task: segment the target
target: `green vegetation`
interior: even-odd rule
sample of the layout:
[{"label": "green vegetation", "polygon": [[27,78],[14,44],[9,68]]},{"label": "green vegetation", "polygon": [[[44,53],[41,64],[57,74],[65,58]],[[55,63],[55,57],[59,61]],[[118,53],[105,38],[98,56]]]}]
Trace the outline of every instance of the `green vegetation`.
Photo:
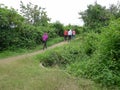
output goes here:
[{"label": "green vegetation", "polygon": [[111,86],[111,88],[115,87],[114,90],[120,83],[120,74],[119,70],[120,62],[120,55],[119,57],[120,51],[120,47],[119,49],[120,43],[119,44],[120,38],[120,34],[119,29],[120,31],[119,23],[120,25],[120,19],[113,21],[109,24],[109,26],[105,28],[104,27],[101,33],[99,34],[93,32],[91,33],[86,33],[82,39],[78,39],[77,41],[73,41],[71,42],[67,45],[49,52],[46,54],[42,56],[41,55],[39,56],[38,57],[45,67],[46,66],[60,66],[61,68],[65,67],[63,68],[69,71],[68,72],[76,76],[81,77],[88,78],[93,80],[98,83],[100,83],[104,86]]},{"label": "green vegetation", "polygon": [[[13,50],[9,50],[1,51],[0,54],[0,59],[5,58],[12,56],[16,56],[22,54],[24,54],[37,51],[42,49],[43,47],[43,45],[41,44],[39,45],[34,48],[30,49],[20,48]],[[63,37],[57,37],[53,39],[49,39],[47,43],[47,45],[48,47],[55,44],[60,42],[63,41]]]},{"label": "green vegetation", "polygon": [[[58,69],[49,69],[43,68],[39,66],[39,62],[35,61],[32,57],[32,60],[28,58],[27,60],[23,60],[8,64],[1,65],[0,63],[0,90],[14,90],[12,89],[16,90],[20,89],[25,90],[40,90],[38,89],[45,90],[56,90],[54,89],[60,90],[58,89],[62,90],[62,88],[69,88],[67,89],[72,90],[74,88],[78,88],[77,83],[75,79],[67,75],[65,72]],[[80,89],[75,89],[78,90]],[[68,87],[69,86],[71,87]]]},{"label": "green vegetation", "polygon": [[[34,58],[25,58],[27,59],[20,60],[7,64],[0,64],[0,90],[20,90],[18,89],[27,90],[65,90],[84,90],[82,89],[91,90],[101,90],[101,87],[97,85],[93,82],[89,80],[85,79],[80,79],[73,77],[66,73],[66,71],[62,70],[61,70],[58,68],[47,68],[41,67],[39,61]],[[104,89],[102,90],[107,90],[105,89]]]},{"label": "green vegetation", "polygon": [[[26,6],[21,2],[20,6],[21,8],[21,14],[18,13],[15,9],[11,8],[9,9],[5,6],[1,4],[0,5],[0,51],[10,50],[15,51],[15,50],[20,48],[25,49],[33,49],[37,46],[42,44],[42,38],[41,38],[44,32],[47,32],[49,36],[49,39],[53,39],[57,37],[63,37],[63,32],[66,27],[62,24],[60,22],[50,23],[49,24],[50,19],[48,17],[46,12],[44,8],[40,7],[37,6],[30,3]],[[78,30],[79,27],[75,27],[71,25],[70,28],[74,27],[74,29]]]},{"label": "green vegetation", "polygon": [[[50,18],[48,18],[44,8],[39,7],[30,3],[26,7],[21,1],[21,11],[22,15],[19,15],[17,11],[13,9],[14,8],[9,9],[4,6],[0,5],[0,58],[2,58],[13,55],[18,55],[18,53],[28,52],[32,52],[41,49],[42,42],[41,37],[44,32],[48,32],[49,36],[48,47],[63,40],[63,33],[64,29],[75,29],[78,35],[76,40],[72,40],[65,45],[61,47],[57,47],[53,49],[48,50],[42,54],[38,55],[34,58],[27,60],[15,61],[17,62],[6,64],[0,64],[0,89],[5,90],[9,88],[11,90],[15,89],[30,90],[43,88],[41,89],[46,90],[63,89],[74,90],[72,89],[79,90],[79,88],[90,90],[120,90],[120,69],[119,71],[120,65],[120,9],[120,5],[111,5],[108,9],[96,3],[93,5],[88,5],[87,10],[79,13],[84,22],[84,26],[82,27],[71,25],[65,26],[58,21],[54,23],[49,23]],[[39,66],[40,63],[47,68],[44,68]],[[33,14],[30,13],[33,12]]]},{"label": "green vegetation", "polygon": [[[85,21],[85,26],[83,27],[83,31],[80,35],[81,40],[77,40],[77,42],[71,42],[70,45],[62,47],[64,48],[62,49],[58,49],[54,51],[50,51],[49,54],[48,54],[44,56],[40,56],[40,60],[43,64],[45,66],[59,66],[67,70],[68,70],[68,72],[76,76],[81,77],[88,78],[96,82],[96,83],[100,83],[104,86],[109,87],[109,89],[117,89],[117,87],[120,88],[119,86],[120,84],[120,74],[119,70],[120,62],[120,47],[119,49],[120,43],[120,28],[119,26],[120,22],[120,18],[113,16],[113,12],[109,12],[110,10],[110,8],[107,12],[106,9],[101,7],[101,6],[96,3],[93,5],[88,6],[88,8],[84,13],[82,18],[85,20],[89,20],[87,21]],[[100,20],[99,21],[93,17],[99,10],[100,13],[104,11],[112,17],[110,19]],[[90,24],[88,21],[92,21],[94,22]],[[116,12],[117,15],[119,15],[119,12]],[[106,16],[101,14],[101,16]]]}]

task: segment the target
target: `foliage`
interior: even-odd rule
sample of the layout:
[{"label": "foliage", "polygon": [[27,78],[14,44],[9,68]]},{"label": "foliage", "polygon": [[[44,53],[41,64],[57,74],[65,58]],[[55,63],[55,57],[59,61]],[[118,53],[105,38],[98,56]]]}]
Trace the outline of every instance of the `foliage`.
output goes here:
[{"label": "foliage", "polygon": [[63,36],[63,32],[64,30],[63,27],[64,29],[63,25],[64,24],[62,24],[58,21],[56,21],[56,22],[52,24],[52,26],[55,30],[55,33],[60,36]]},{"label": "foliage", "polygon": [[117,5],[113,4],[111,4],[108,10],[111,14],[113,17],[113,18],[118,19],[120,16],[120,2],[118,2]]},{"label": "foliage", "polygon": [[67,25],[64,27],[64,31],[66,29],[67,30],[71,29],[76,31],[76,34],[80,34],[83,33],[83,27],[82,26],[74,25],[69,25],[71,24]]},{"label": "foliage", "polygon": [[111,17],[109,13],[105,7],[103,7],[100,5],[96,3],[94,4],[96,5],[89,5],[87,10],[83,11],[85,12],[80,12],[79,15],[81,15],[82,20],[83,19],[85,26],[89,28],[94,30],[96,32],[100,32],[100,27],[107,26],[109,23],[109,19],[110,21]]},{"label": "foliage", "polygon": [[50,21],[50,18],[48,18],[47,13],[45,10],[45,8],[40,7],[37,5],[33,5],[33,4],[29,2],[30,3],[25,6],[21,0],[20,6],[21,10],[20,10],[22,15],[26,18],[27,22],[28,22],[33,25],[36,26],[40,26],[38,25],[43,26],[47,26],[48,25],[48,21]]},{"label": "foliage", "polygon": [[1,37],[0,41],[1,45],[0,43],[0,50],[6,49],[8,46],[12,46],[11,45],[14,41],[15,37],[17,40],[18,33],[17,35],[18,30],[17,32],[18,27],[21,27],[22,26],[22,22],[24,22],[24,18],[17,13],[13,8],[9,9],[8,9],[4,6],[5,7],[1,7],[0,10],[0,39]]},{"label": "foliage", "polygon": [[120,81],[120,70],[119,72],[120,64],[120,43],[119,44],[120,38],[120,28],[119,23],[120,25],[120,19],[114,21],[113,22],[112,20],[108,27],[106,27],[102,28],[101,33],[99,34],[92,32],[91,32],[84,34],[84,38],[83,36],[81,41],[81,37],[79,40],[71,42],[67,45],[62,47],[63,48],[52,50],[54,51],[50,51],[50,53],[43,57],[40,57],[41,63],[42,61],[45,66],[56,66],[56,65],[64,67],[68,70],[68,72],[79,77],[82,77],[91,79],[98,83],[102,83],[101,84],[106,86],[110,86],[110,89],[117,86],[119,87]]},{"label": "foliage", "polygon": [[83,52],[87,55],[90,56],[95,52],[97,47],[96,46],[98,39],[98,34],[93,32],[89,33],[85,34],[87,35],[84,34],[84,39],[83,37],[84,40],[82,44],[81,48],[84,48]]},{"label": "foliage", "polygon": [[59,66],[66,67],[66,65],[76,61],[74,61],[75,57],[76,59],[79,53],[78,49],[79,51],[79,48],[75,48],[77,47],[73,45],[73,46],[69,44],[70,45],[66,45],[61,48],[55,49],[52,51],[50,51],[43,56],[39,56],[40,59],[44,66],[54,66],[58,65]]},{"label": "foliage", "polygon": [[[49,40],[51,38],[55,38],[59,36],[60,33],[60,35],[64,32],[62,31],[63,26],[64,25],[60,24],[62,26],[58,27],[53,24],[54,25],[48,24],[50,25],[44,25],[36,26],[37,24],[35,26],[25,22],[24,16],[23,18],[21,15],[19,15],[17,11],[12,8],[8,9],[6,6],[2,5],[0,5],[0,39],[1,37],[0,42],[0,51],[6,50],[10,49],[8,50],[15,50],[19,48],[24,48],[29,49],[34,48],[38,45],[42,44],[42,40],[41,38],[44,32],[48,32],[49,36]],[[31,6],[33,4],[29,4],[31,5],[28,7],[32,9]],[[27,10],[28,10],[29,13],[29,11],[27,8],[25,11],[27,12]],[[59,31],[59,33],[55,32],[58,31]],[[33,6],[36,7],[37,10],[37,6]],[[24,4],[23,7],[25,8]],[[44,11],[45,10],[41,11],[44,12]]]},{"label": "foliage", "polygon": [[120,38],[120,29],[119,25],[120,23],[120,19],[117,20],[113,21],[112,21],[108,27],[102,29],[102,33],[100,34],[93,35],[92,33],[88,33],[90,34],[89,36],[87,35],[88,38],[83,38],[85,39],[81,46],[82,48],[79,50],[84,53],[82,54],[86,57],[84,58],[80,58],[79,61],[78,61],[74,63],[69,66],[68,70],[72,72],[69,72],[75,74],[73,75],[81,76],[86,78],[90,78],[95,81],[101,83],[102,85],[109,86],[113,85],[112,86],[116,85],[119,86],[120,82],[120,70],[119,72],[120,64],[120,55],[119,57],[120,51],[120,42],[119,44]]},{"label": "foliage", "polygon": [[10,9],[9,9],[3,5],[1,6],[0,7],[0,29],[9,29],[14,28],[21,25],[24,20],[24,18],[20,15],[18,14],[16,10],[12,8]]}]

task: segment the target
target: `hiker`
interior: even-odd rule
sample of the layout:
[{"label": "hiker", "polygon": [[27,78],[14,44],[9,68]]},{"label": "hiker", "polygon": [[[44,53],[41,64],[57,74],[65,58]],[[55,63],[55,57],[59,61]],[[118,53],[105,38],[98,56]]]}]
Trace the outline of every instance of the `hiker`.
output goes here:
[{"label": "hiker", "polygon": [[72,32],[71,28],[68,32],[68,41],[70,41],[72,37]]},{"label": "hiker", "polygon": [[43,45],[43,51],[46,47],[47,50],[47,46],[48,34],[45,32],[42,37]]},{"label": "hiker", "polygon": [[68,31],[66,30],[64,30],[64,41],[66,41],[68,36]]},{"label": "hiker", "polygon": [[74,30],[72,30],[72,37],[74,40],[76,33],[76,31]]}]

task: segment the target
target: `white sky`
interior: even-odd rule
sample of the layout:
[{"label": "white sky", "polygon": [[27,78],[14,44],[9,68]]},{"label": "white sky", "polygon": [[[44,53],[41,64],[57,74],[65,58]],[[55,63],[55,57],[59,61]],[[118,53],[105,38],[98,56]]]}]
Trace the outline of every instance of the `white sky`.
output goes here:
[{"label": "white sky", "polygon": [[20,5],[20,1],[23,1],[24,4],[26,4],[30,2],[35,5],[41,6],[42,8],[46,8],[47,13],[48,17],[52,18],[51,19],[51,22],[59,21],[64,24],[66,25],[70,24],[75,25],[81,25],[83,24],[82,20],[78,19],[80,16],[77,14],[80,12],[86,10],[88,5],[90,4],[94,4],[95,1],[97,1],[97,3],[103,6],[106,6],[108,8],[110,4],[117,4],[118,1],[120,1],[120,0],[4,0],[0,0],[0,3],[4,4],[6,6],[10,7],[10,6],[14,8],[19,10]]}]

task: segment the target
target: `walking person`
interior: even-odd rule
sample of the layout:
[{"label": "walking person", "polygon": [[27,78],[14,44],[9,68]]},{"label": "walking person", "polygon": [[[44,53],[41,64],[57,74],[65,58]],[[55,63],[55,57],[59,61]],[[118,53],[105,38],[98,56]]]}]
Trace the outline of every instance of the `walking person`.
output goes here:
[{"label": "walking person", "polygon": [[47,46],[48,34],[45,32],[42,37],[43,43],[43,51],[46,47],[47,50]]},{"label": "walking person", "polygon": [[71,28],[68,32],[68,41],[70,41],[72,37],[72,32]]},{"label": "walking person", "polygon": [[74,30],[72,30],[72,37],[74,40],[76,33],[76,31]]},{"label": "walking person", "polygon": [[68,36],[68,31],[66,30],[64,30],[64,41],[66,41]]}]

